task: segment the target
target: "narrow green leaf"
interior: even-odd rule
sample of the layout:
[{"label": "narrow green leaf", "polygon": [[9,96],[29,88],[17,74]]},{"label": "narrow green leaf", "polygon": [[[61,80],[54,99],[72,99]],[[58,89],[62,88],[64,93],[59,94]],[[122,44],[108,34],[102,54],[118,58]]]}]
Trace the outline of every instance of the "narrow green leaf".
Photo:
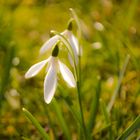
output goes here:
[{"label": "narrow green leaf", "polygon": [[43,138],[46,140],[49,140],[49,136],[48,135],[44,130],[37,120],[36,119],[27,109],[24,108],[22,109],[25,115],[32,123],[38,130]]},{"label": "narrow green leaf", "polygon": [[55,99],[56,98],[54,98],[51,103],[52,106],[55,112],[58,119],[59,124],[61,127],[67,140],[71,140],[71,137],[70,132],[67,126],[68,126],[66,123],[62,113],[59,105]]},{"label": "narrow green leaf", "polygon": [[[44,109],[44,115],[45,113],[49,123],[49,128],[51,128],[53,135],[55,140],[58,140],[58,134],[56,129],[54,128],[56,128],[54,124],[54,120],[52,116],[51,118],[51,114],[49,108],[48,110],[49,106],[46,107],[46,103],[43,104],[43,107],[42,105],[39,101],[38,104],[38,106],[40,106]],[[45,106],[45,107],[44,108],[44,106]],[[40,104],[40,105],[39,105],[39,104]]]},{"label": "narrow green leaf", "polygon": [[[77,81],[77,95],[79,107],[80,117],[81,117],[82,127],[83,132],[81,131],[83,135],[83,140],[87,140],[88,134],[87,136],[87,131],[84,117],[82,104],[81,95],[81,76],[79,73],[79,79],[78,80],[80,81]],[[81,68],[79,64],[79,66],[79,71],[82,71],[80,70]]]},{"label": "narrow green leaf", "polygon": [[108,114],[107,109],[105,103],[104,104],[103,100],[100,100],[102,110],[102,114],[103,113],[106,124],[109,124],[110,123],[109,112]]},{"label": "narrow green leaf", "polygon": [[90,134],[94,126],[97,112],[98,110],[99,103],[99,99],[101,91],[101,79],[99,79],[96,89],[95,97],[94,95],[91,105],[90,109],[91,108],[90,112],[89,121],[87,125],[87,130],[89,134]]},{"label": "narrow green leaf", "polygon": [[4,61],[3,64],[4,62],[3,66],[4,70],[3,68],[2,81],[0,88],[0,99],[1,101],[4,97],[4,93],[9,82],[10,72],[10,70],[12,66],[12,62],[14,55],[14,49],[15,51],[14,47],[12,47],[7,51],[7,55],[6,53]]},{"label": "narrow green leaf", "polygon": [[114,104],[116,98],[119,92],[123,78],[127,67],[128,63],[130,59],[130,55],[127,55],[122,69],[120,72],[119,79],[118,78],[118,83],[112,97],[109,103],[108,108],[107,107],[108,112],[110,112]]},{"label": "narrow green leaf", "polygon": [[105,104],[102,99],[101,101],[100,99],[100,101],[102,112],[103,113],[106,125],[107,126],[108,126],[109,135],[109,139],[112,140],[113,140],[113,133],[111,123],[112,125],[110,118],[110,117]]},{"label": "narrow green leaf", "polygon": [[76,122],[82,127],[82,122],[81,121],[80,114],[77,110],[75,106],[73,104],[68,95],[68,92],[67,94],[63,87],[59,84],[58,85],[59,89],[62,94],[63,94],[63,98],[68,108]]},{"label": "narrow green leaf", "polygon": [[125,140],[136,130],[140,128],[140,114],[127,129],[116,139],[119,140]]}]

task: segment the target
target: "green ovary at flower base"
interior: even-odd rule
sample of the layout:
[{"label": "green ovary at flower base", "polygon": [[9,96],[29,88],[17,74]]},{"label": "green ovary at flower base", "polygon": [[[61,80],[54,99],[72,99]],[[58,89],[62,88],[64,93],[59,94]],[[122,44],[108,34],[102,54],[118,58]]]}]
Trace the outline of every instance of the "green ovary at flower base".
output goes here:
[{"label": "green ovary at flower base", "polygon": [[67,83],[70,87],[74,88],[76,85],[76,83],[74,77],[72,73],[66,65],[60,61],[58,57],[59,49],[57,45],[53,48],[52,54],[49,58],[34,65],[29,69],[25,75],[25,78],[30,78],[38,74],[44,66],[48,63],[47,69],[47,73],[44,81],[44,98],[46,103],[49,104],[51,101],[53,97],[56,90],[58,78],[57,80],[57,74],[60,72],[63,78]]}]

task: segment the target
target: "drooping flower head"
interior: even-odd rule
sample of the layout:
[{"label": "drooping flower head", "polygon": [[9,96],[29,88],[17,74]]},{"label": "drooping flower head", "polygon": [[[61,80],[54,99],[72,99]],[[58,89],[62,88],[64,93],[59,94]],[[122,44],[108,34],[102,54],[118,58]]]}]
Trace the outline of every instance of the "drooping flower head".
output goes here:
[{"label": "drooping flower head", "polygon": [[46,71],[47,73],[45,77],[44,84],[44,98],[46,103],[49,104],[51,101],[53,97],[56,90],[58,80],[57,75],[60,72],[63,78],[70,87],[75,87],[76,85],[76,83],[74,77],[72,73],[66,65],[60,61],[58,57],[59,51],[59,47],[56,45],[53,50],[52,53],[52,54],[49,58],[34,65],[29,69],[25,75],[25,78],[30,78],[38,74],[44,66],[48,63],[47,69]]},{"label": "drooping flower head", "polygon": [[[70,21],[68,25],[68,28],[62,32],[60,34],[66,38],[69,43],[72,50],[73,51],[76,63],[78,63],[78,56],[80,55],[79,52],[79,44],[77,39],[72,32],[72,21]],[[55,35],[52,37],[44,43],[40,50],[40,54],[42,54],[49,50],[50,49],[56,44],[57,44],[58,41],[62,41],[59,35]]]}]

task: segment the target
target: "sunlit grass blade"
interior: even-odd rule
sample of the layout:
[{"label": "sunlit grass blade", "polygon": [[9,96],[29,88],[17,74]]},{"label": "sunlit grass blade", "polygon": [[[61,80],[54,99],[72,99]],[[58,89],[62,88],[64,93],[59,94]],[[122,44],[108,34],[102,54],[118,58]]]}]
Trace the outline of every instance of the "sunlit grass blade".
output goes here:
[{"label": "sunlit grass blade", "polygon": [[55,99],[53,99],[51,103],[52,106],[55,112],[58,119],[59,124],[63,131],[66,139],[69,140],[71,140],[71,135],[67,124],[66,123],[62,113],[59,105]]},{"label": "sunlit grass blade", "polygon": [[108,125],[109,139],[112,140],[113,140],[113,133],[111,125],[112,124],[110,118],[109,112],[108,112],[105,104],[102,99],[101,101],[100,99],[100,103],[103,115],[104,115],[104,119],[106,124],[107,127]]},{"label": "sunlit grass blade", "polygon": [[45,139],[43,140],[49,140],[49,136],[48,135],[44,130],[37,120],[36,119],[27,109],[24,108],[22,109],[25,115],[32,123],[38,130],[43,138]]},{"label": "sunlit grass blade", "polygon": [[[4,97],[4,93],[9,82],[10,72],[10,70],[12,66],[12,61],[14,56],[14,52],[15,48],[14,47],[10,47],[12,48],[8,48],[10,49],[8,50],[6,55],[5,56],[3,67],[2,82],[0,88],[0,100],[2,100]],[[1,104],[1,101],[0,102]]]},{"label": "sunlit grass blade", "polygon": [[87,125],[87,129],[89,136],[91,134],[92,130],[94,127],[96,116],[98,109],[99,105],[99,101],[101,90],[101,79],[99,79],[96,89],[96,92],[94,96],[93,95],[93,99],[90,107],[91,108],[90,113],[89,120]]},{"label": "sunlit grass blade", "polygon": [[140,114],[127,129],[116,139],[119,140],[125,140],[136,130],[140,128]]},{"label": "sunlit grass blade", "polygon": [[117,85],[112,97],[109,103],[108,108],[107,107],[108,112],[110,112],[114,104],[116,98],[119,92],[123,78],[127,67],[128,63],[130,59],[130,55],[127,55],[122,69],[120,72],[120,73]]}]

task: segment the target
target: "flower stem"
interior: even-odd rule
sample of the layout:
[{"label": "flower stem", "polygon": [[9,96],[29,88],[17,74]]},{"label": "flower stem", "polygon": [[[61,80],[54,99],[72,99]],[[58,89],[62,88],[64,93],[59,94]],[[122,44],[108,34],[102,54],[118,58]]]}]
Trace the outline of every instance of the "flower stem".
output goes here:
[{"label": "flower stem", "polygon": [[77,87],[78,99],[79,106],[81,117],[81,121],[83,128],[84,135],[85,139],[86,140],[87,136],[85,123],[84,118],[82,105],[81,98],[81,59],[79,55],[79,61],[78,68],[78,72],[79,72],[77,77],[78,77],[77,83]]},{"label": "flower stem", "polygon": [[82,124],[85,138],[86,140],[86,129],[84,120],[83,111],[81,100],[81,94],[80,96],[81,92],[80,85],[79,81],[77,81],[77,85],[78,99],[79,107],[80,111]]}]

